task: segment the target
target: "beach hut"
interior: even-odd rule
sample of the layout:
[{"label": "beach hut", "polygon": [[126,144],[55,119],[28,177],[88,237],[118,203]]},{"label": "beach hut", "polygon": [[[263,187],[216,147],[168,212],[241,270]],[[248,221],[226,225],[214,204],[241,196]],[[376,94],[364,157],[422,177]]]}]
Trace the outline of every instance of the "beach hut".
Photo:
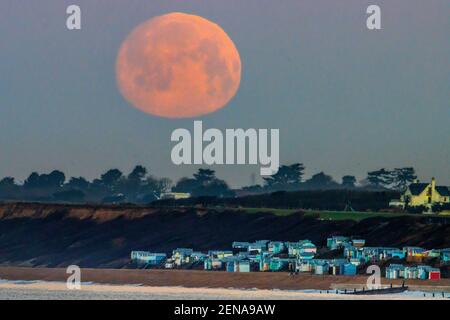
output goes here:
[{"label": "beach hut", "polygon": [[191,257],[191,260],[197,262],[202,262],[208,257],[207,254],[200,252],[193,252],[190,257]]},{"label": "beach hut", "polygon": [[209,258],[205,260],[204,263],[204,270],[211,270],[212,268],[212,263],[211,258],[210,260]]},{"label": "beach hut", "polygon": [[343,244],[347,244],[349,243],[349,239],[348,237],[338,236],[334,236],[330,238],[327,238],[327,245],[328,249],[333,250],[341,248],[345,245]]},{"label": "beach hut", "polygon": [[356,275],[356,271],[357,269],[356,265],[355,265],[351,263],[348,263],[343,265],[343,275],[347,275],[351,276]]},{"label": "beach hut", "polygon": [[392,250],[391,252],[390,250],[389,256],[393,258],[404,259],[405,257],[405,253],[401,250]]},{"label": "beach hut", "polygon": [[353,239],[351,242],[353,247],[359,248],[364,247],[365,243],[365,240],[363,239]]},{"label": "beach hut", "polygon": [[212,259],[211,260],[211,269],[215,270],[219,270],[223,268],[223,264],[222,260],[214,258]]},{"label": "beach hut", "polygon": [[261,253],[265,251],[267,251],[267,244],[263,242],[253,242],[255,243],[250,243],[248,247],[248,251],[251,252],[256,252]]},{"label": "beach hut", "polygon": [[298,256],[302,247],[302,245],[300,243],[296,242],[289,242],[288,244],[287,242],[288,254],[290,256],[294,256],[292,257]]},{"label": "beach hut", "polygon": [[139,264],[159,265],[159,264],[163,263],[166,259],[167,257],[165,253],[154,253],[146,251],[132,251],[131,254],[131,260]]},{"label": "beach hut", "polygon": [[304,260],[312,260],[314,258],[315,254],[316,253],[310,252],[305,252],[301,251],[298,256],[299,259]]},{"label": "beach hut", "polygon": [[239,272],[250,272],[250,261],[247,260],[243,260],[239,262]]},{"label": "beach hut", "polygon": [[440,280],[441,278],[441,274],[440,269],[436,268],[431,268],[429,271],[428,275],[430,280]]},{"label": "beach hut", "polygon": [[430,250],[428,250],[423,253],[424,255],[425,256],[429,258],[439,258],[441,253],[440,250],[432,249]]},{"label": "beach hut", "polygon": [[275,258],[270,259],[270,267],[269,265],[270,271],[279,271],[287,267],[288,261],[288,260],[275,257]]},{"label": "beach hut", "polygon": [[328,274],[329,272],[329,264],[325,262],[320,262],[314,266],[314,274],[319,275]]},{"label": "beach hut", "polygon": [[270,241],[268,245],[268,251],[273,254],[277,254],[283,252],[285,248],[284,242],[278,241]]},{"label": "beach hut", "polygon": [[403,265],[397,264],[390,264],[386,269],[386,278],[389,279],[397,279],[403,277],[403,271],[405,267]]},{"label": "beach hut", "polygon": [[330,274],[335,275],[339,275],[340,273],[340,265],[332,264],[330,267],[330,271],[329,269]]},{"label": "beach hut", "polygon": [[406,259],[407,261],[414,262],[421,262],[424,256],[425,249],[420,247],[404,247],[403,250],[404,254],[405,252]]},{"label": "beach hut", "polygon": [[300,244],[301,248],[300,247],[301,252],[306,253],[311,253],[316,254],[317,252],[317,247],[313,243],[308,241],[309,242],[304,242]]},{"label": "beach hut", "polygon": [[224,250],[212,250],[208,251],[208,256],[212,258],[222,259],[225,258],[233,256],[233,252],[232,251]]},{"label": "beach hut", "polygon": [[260,271],[267,272],[265,271],[270,271],[270,261],[268,260],[263,261],[260,265]]},{"label": "beach hut", "polygon": [[235,272],[235,262],[233,261],[228,261],[226,262],[226,266],[225,268],[227,272]]},{"label": "beach hut", "polygon": [[447,249],[442,249],[441,251],[440,258],[442,262],[446,262],[446,263],[450,261],[450,248],[445,248]]},{"label": "beach hut", "polygon": [[298,272],[311,272],[312,270],[312,265],[310,262],[310,261],[297,260],[295,266],[295,270]]},{"label": "beach hut", "polygon": [[405,267],[404,274],[404,278],[407,279],[418,279],[418,271],[417,267]]}]

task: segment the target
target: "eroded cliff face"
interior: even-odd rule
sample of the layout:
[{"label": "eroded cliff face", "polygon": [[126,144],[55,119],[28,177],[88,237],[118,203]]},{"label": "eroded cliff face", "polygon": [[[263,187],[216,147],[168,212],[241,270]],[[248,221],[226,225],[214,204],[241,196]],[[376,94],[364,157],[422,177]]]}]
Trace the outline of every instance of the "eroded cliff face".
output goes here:
[{"label": "eroded cliff face", "polygon": [[28,218],[39,219],[44,219],[49,217],[54,214],[59,214],[63,213],[66,218],[70,218],[82,220],[95,220],[99,222],[104,222],[122,217],[129,219],[138,219],[158,211],[157,209],[147,207],[147,208],[137,206],[89,205],[77,205],[55,204],[27,203],[0,203],[0,219]]},{"label": "eroded cliff face", "polygon": [[324,245],[327,237],[331,235],[352,235],[365,238],[368,246],[392,246],[415,245],[430,248],[450,247],[450,225],[445,223],[431,222],[425,217],[371,218],[360,221],[326,221],[304,216],[301,212],[282,217],[267,213],[246,213],[234,210],[226,210],[218,211],[205,209],[183,208],[164,208],[124,206],[72,205],[58,204],[20,203],[0,204],[0,264],[35,266],[66,266],[72,264],[77,264],[83,267],[111,267],[120,268],[128,265],[130,250],[145,250],[170,253],[175,247],[191,247],[197,250],[230,249],[232,241],[253,241],[259,239],[294,241],[309,239],[319,245]]}]

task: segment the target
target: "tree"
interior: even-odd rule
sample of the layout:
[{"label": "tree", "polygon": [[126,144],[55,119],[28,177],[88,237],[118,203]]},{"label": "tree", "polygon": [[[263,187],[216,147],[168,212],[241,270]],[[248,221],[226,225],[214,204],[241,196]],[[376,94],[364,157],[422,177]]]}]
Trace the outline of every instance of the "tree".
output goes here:
[{"label": "tree", "polygon": [[171,179],[165,178],[158,179],[158,178],[152,176],[148,176],[145,180],[142,185],[140,191],[139,200],[142,202],[150,202],[154,200],[158,199],[161,194],[169,190],[172,183]]},{"label": "tree", "polygon": [[0,181],[0,188],[8,188],[12,187],[17,186],[15,182],[15,178],[11,177],[6,177],[1,180]]},{"label": "tree", "polygon": [[192,193],[193,190],[199,186],[197,180],[192,178],[184,177],[180,179],[172,189],[173,192]]},{"label": "tree", "polygon": [[85,190],[87,190],[90,184],[85,178],[81,177],[75,178],[77,177],[72,177],[69,181],[65,186],[70,189]]},{"label": "tree", "polygon": [[41,175],[44,185],[48,188],[58,188],[62,187],[66,179],[65,175],[62,171],[55,170],[50,173],[51,174],[45,175]]},{"label": "tree", "polygon": [[1,180],[0,181],[0,197],[7,198],[15,198],[20,195],[20,186],[19,186],[15,183],[15,179],[12,177],[6,177]]},{"label": "tree", "polygon": [[266,188],[272,191],[281,190],[291,190],[299,187],[301,183],[305,168],[303,164],[296,163],[288,166],[284,165],[280,166],[278,172],[272,176],[263,178],[265,183]]},{"label": "tree", "polygon": [[101,175],[100,179],[101,183],[105,186],[110,190],[114,190],[117,185],[119,181],[123,176],[122,172],[120,170],[116,169],[110,169],[105,173]]},{"label": "tree", "polygon": [[233,193],[230,189],[226,182],[217,178],[214,170],[206,169],[199,169],[197,173],[193,174],[194,178],[181,178],[177,183],[172,189],[175,192],[185,192],[190,194],[195,197],[204,196],[208,196],[227,197],[233,195]]},{"label": "tree", "polygon": [[350,175],[346,175],[342,177],[342,186],[346,187],[347,188],[354,188],[355,186],[356,180],[355,176]]},{"label": "tree", "polygon": [[79,190],[67,190],[65,191],[57,192],[53,194],[54,199],[60,201],[75,202],[79,202],[84,200],[85,196],[84,192],[83,192]]},{"label": "tree", "polygon": [[402,191],[406,190],[407,186],[412,183],[415,179],[417,179],[414,168],[410,167],[407,167],[403,168],[395,168],[392,174],[393,178],[393,182],[396,189]]},{"label": "tree", "polygon": [[24,182],[24,187],[27,188],[36,188],[40,186],[40,175],[36,172],[32,172],[29,176]]},{"label": "tree", "polygon": [[145,177],[147,174],[147,169],[144,167],[140,165],[137,165],[128,176],[128,180],[133,181],[137,181],[141,182]]},{"label": "tree", "polygon": [[147,169],[139,164],[129,173],[127,177],[121,177],[117,184],[118,184],[117,189],[118,190],[125,195],[128,201],[138,202],[138,198],[140,198],[143,191],[141,190],[143,187],[145,178],[147,174]]},{"label": "tree", "polygon": [[367,180],[368,180],[370,186],[378,188],[387,188],[392,185],[393,179],[392,172],[382,168],[382,169],[374,171],[368,172],[367,176]]},{"label": "tree", "polygon": [[308,180],[304,183],[308,188],[315,189],[324,189],[332,187],[337,186],[337,184],[330,175],[325,174],[324,172],[321,172],[314,175]]},{"label": "tree", "polygon": [[49,174],[45,174],[39,175],[38,173],[34,172],[25,180],[24,185],[25,188],[44,189],[56,189],[61,188],[65,181],[65,175],[62,171],[54,170]]},{"label": "tree", "polygon": [[202,169],[200,168],[197,173],[193,175],[195,180],[197,181],[199,185],[205,185],[209,183],[210,183],[216,179],[215,172],[214,170],[206,169]]}]

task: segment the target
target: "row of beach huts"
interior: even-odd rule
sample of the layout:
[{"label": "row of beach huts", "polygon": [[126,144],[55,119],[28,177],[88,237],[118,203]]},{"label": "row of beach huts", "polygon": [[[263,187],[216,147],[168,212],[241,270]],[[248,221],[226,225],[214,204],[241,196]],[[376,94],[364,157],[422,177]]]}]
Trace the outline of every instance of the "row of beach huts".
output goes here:
[{"label": "row of beach huts", "polygon": [[329,274],[334,275],[356,275],[359,269],[367,265],[381,263],[387,260],[395,258],[400,261],[404,261],[409,265],[397,264],[391,264],[386,268],[385,277],[391,279],[401,278],[408,279],[441,279],[440,269],[425,265],[420,265],[425,258],[437,258],[442,263],[450,263],[450,249],[436,249],[428,250],[418,247],[393,248],[389,247],[366,247],[364,239],[353,239],[349,237],[334,236],[327,239],[327,250],[342,250],[342,256],[338,258],[324,259],[317,258],[317,246],[308,240],[302,240],[295,242],[290,242],[263,240],[259,240],[252,242],[232,242],[232,250],[211,250],[206,253],[187,248],[176,248],[170,256],[165,253],[155,253],[147,251],[131,251],[131,258],[132,262],[144,268],[155,267],[170,269],[188,268],[202,268],[206,270],[221,270],[232,272],[278,271],[301,272],[307,272],[319,275]]}]

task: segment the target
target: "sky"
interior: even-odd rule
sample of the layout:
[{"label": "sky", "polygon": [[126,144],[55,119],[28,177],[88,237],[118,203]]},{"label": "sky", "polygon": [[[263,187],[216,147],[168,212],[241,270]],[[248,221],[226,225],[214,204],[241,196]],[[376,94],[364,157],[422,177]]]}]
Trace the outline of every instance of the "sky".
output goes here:
[{"label": "sky", "polygon": [[[450,184],[450,0],[370,0],[281,0],[181,0],[70,0],[1,0],[0,8],[0,177],[13,176],[21,182],[33,171],[44,172],[59,168],[69,176],[83,176],[93,180],[110,167],[128,172],[137,164],[145,165],[153,175],[175,179],[191,175],[198,166],[175,166],[170,160],[172,131],[178,128],[193,130],[193,120],[202,120],[204,128],[280,128],[280,163],[285,164],[300,162],[305,165],[307,177],[322,170],[339,181],[343,175],[352,174],[361,180],[369,170],[413,166],[422,181],[435,176],[440,184]],[[182,12],[199,15],[220,25],[234,42],[241,56],[242,74],[240,87],[235,97],[226,107],[214,113],[191,119],[167,119],[145,114],[131,106],[118,92],[115,75],[115,62],[120,45],[133,28],[150,18],[170,12]],[[213,166],[219,176],[235,187],[250,184],[253,173],[260,182],[258,165]],[[82,31],[69,31],[66,27],[66,7],[72,4],[80,5],[82,12]],[[371,31],[366,28],[366,9],[371,3],[381,6],[381,30]]]}]

